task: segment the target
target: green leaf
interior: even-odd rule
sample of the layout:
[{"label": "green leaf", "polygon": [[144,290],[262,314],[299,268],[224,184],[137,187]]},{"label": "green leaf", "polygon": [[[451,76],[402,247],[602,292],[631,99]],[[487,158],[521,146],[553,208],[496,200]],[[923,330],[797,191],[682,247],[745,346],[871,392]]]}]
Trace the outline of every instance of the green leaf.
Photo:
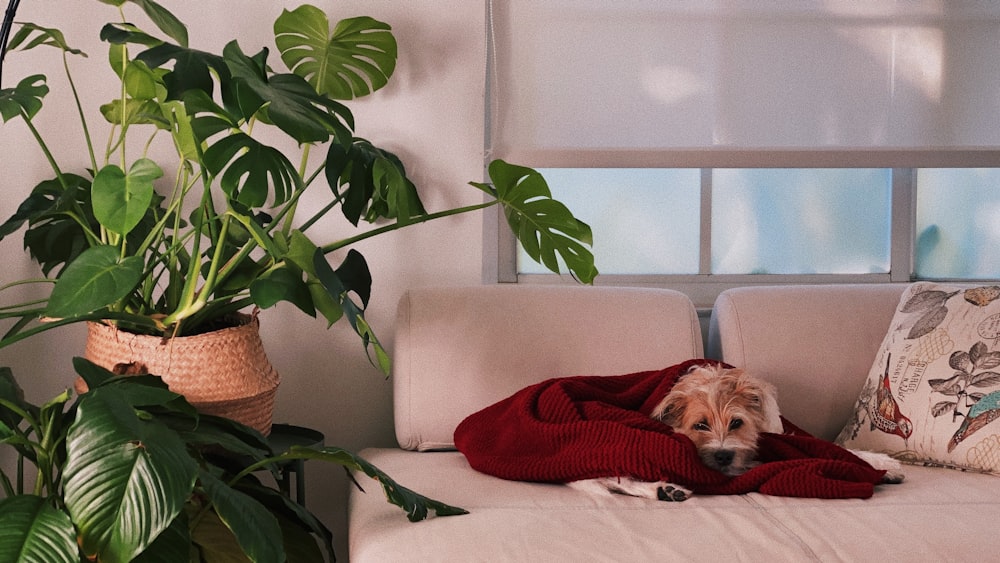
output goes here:
[{"label": "green leaf", "polygon": [[199,158],[198,141],[194,133],[192,122],[185,105],[177,101],[170,101],[162,104],[160,106],[169,123],[169,128],[176,148],[186,161],[197,162]]},{"label": "green leaf", "polygon": [[152,0],[130,0],[143,9],[143,10],[150,19],[159,29],[170,37],[179,44],[186,47],[188,43],[188,35],[186,26],[175,16],[167,9]]},{"label": "green leaf", "polygon": [[192,542],[197,550],[199,558],[193,561],[202,561],[206,563],[245,563],[249,561],[231,530],[225,525],[214,511],[208,511],[199,517],[191,531]]},{"label": "green leaf", "polygon": [[287,267],[268,272],[256,278],[250,285],[250,295],[256,305],[263,309],[269,308],[282,301],[290,302],[305,313],[311,316],[315,316],[315,310],[308,286],[303,280],[302,271],[293,271]]},{"label": "green leaf", "polygon": [[[8,51],[12,51],[18,48],[28,50],[41,45],[57,48],[63,52],[88,57],[83,51],[70,47],[59,29],[43,27],[29,22],[23,23],[17,33],[11,37],[7,47]],[[21,47],[22,43],[26,44]]]},{"label": "green leaf", "polygon": [[259,484],[256,479],[244,478],[235,485],[237,489],[249,495],[269,509],[277,518],[282,531],[286,556],[289,563],[297,562],[310,563],[324,560],[315,539],[320,538],[331,562],[336,560],[333,545],[333,535],[329,529],[306,508],[279,491]]},{"label": "green leaf", "polygon": [[[223,84],[230,80],[230,72],[223,58],[213,54],[163,42],[137,55],[136,59],[144,62],[151,68],[158,68],[170,61],[174,62],[173,69],[162,77],[167,89],[169,100],[181,100],[186,91],[199,90],[211,96],[214,89],[213,72]],[[133,33],[125,34],[125,38],[130,40],[136,37]]]},{"label": "green leaf", "polygon": [[168,386],[160,376],[151,374],[133,375],[126,377],[118,377],[112,372],[82,357],[74,357],[72,361],[75,371],[87,384],[89,389],[95,389],[104,386],[114,386],[123,396],[123,400],[133,407],[148,409],[155,406],[162,411],[180,415],[193,419],[198,417],[197,411],[180,394],[170,391]]},{"label": "green leaf", "polygon": [[317,276],[314,258],[319,249],[305,234],[296,229],[291,232],[288,243],[288,252],[283,258],[305,274],[305,283],[315,310],[319,311],[331,326],[343,316],[343,311],[339,299],[328,292]]},{"label": "green leaf", "polygon": [[117,248],[112,246],[95,246],[85,251],[64,269],[53,289],[49,299],[46,311],[48,316],[59,318],[78,316],[98,310],[125,297],[137,286],[142,277],[144,263],[141,256],[131,256],[121,259]]},{"label": "green leaf", "polygon": [[220,519],[232,532],[244,552],[251,561],[283,561],[285,556],[281,541],[282,535],[277,520],[267,509],[254,499],[230,487],[206,471],[201,471],[200,482]]},{"label": "green leaf", "polygon": [[[266,50],[253,59],[243,53],[236,41],[231,41],[224,49],[223,54],[232,76],[231,86],[223,93],[228,93],[227,99],[228,105],[247,105],[242,111],[244,118],[249,118],[262,104],[266,104],[266,115],[269,120],[299,143],[326,142],[332,134],[339,139],[350,139],[354,124],[352,114],[347,107],[325,96],[320,95],[302,78],[293,74],[277,74],[266,76]],[[242,100],[256,100],[253,104],[236,104]]]},{"label": "green leaf", "polygon": [[[24,244],[33,258],[41,265],[42,271],[47,276],[73,261],[89,247],[87,231],[93,232],[99,229],[99,225],[93,215],[90,203],[91,183],[89,179],[75,174],[64,173],[61,178],[42,181],[32,190],[30,210],[25,218],[31,223],[24,235]],[[26,211],[27,200],[17,212]]]},{"label": "green leaf", "polygon": [[329,185],[339,197],[337,190],[345,187],[341,209],[346,218],[356,226],[363,215],[369,223],[381,218],[394,219],[405,226],[413,218],[426,213],[413,183],[407,178],[403,164],[396,155],[376,147],[366,140],[357,137],[348,148],[333,142],[328,148],[325,172]]},{"label": "green leaf", "polygon": [[426,519],[431,509],[438,516],[450,516],[468,514],[466,510],[429,498],[399,484],[383,471],[358,455],[339,447],[308,448],[300,446],[292,446],[288,452],[278,457],[282,460],[304,459],[331,462],[362,473],[374,479],[382,488],[389,502],[402,508],[407,514],[408,519],[414,522]]},{"label": "green leaf", "polygon": [[161,106],[152,100],[137,100],[129,98],[125,102],[125,110],[123,114],[121,99],[116,99],[99,107],[102,115],[108,123],[119,125],[148,124],[153,125],[160,129],[167,129],[169,125],[161,110]]},{"label": "green leaf", "polygon": [[326,14],[314,6],[304,5],[292,11],[284,10],[274,23],[275,43],[285,64],[297,75],[307,80],[316,91],[336,99],[347,100],[367,95],[385,85],[394,72],[397,56],[397,45],[389,25],[369,17],[350,18],[339,22],[331,35]]},{"label": "green leaf", "polygon": [[510,164],[498,159],[489,164],[489,174],[494,186],[472,182],[472,185],[495,197],[503,207],[508,223],[527,254],[534,260],[542,264],[555,273],[561,273],[560,260],[577,279],[584,283],[592,283],[598,272],[594,264],[593,255],[588,246],[592,245],[592,235],[590,227],[585,223],[576,219],[565,205],[551,198],[551,193],[542,175],[530,168]]},{"label": "green leaf", "polygon": [[[346,258],[337,270],[333,270],[327,262],[321,250],[317,249],[314,255],[314,268],[316,275],[331,298],[339,303],[340,308],[354,330],[361,338],[371,362],[388,375],[390,369],[389,356],[364,318],[364,310],[367,306],[370,295],[372,279],[364,256],[355,250],[349,250]],[[362,300],[362,306],[356,305],[349,295],[353,292]],[[372,350],[375,354],[374,361],[371,356]]]},{"label": "green leaf", "polygon": [[76,421],[69,430],[67,437],[67,462],[64,469],[65,503],[79,531],[81,546],[87,555],[96,555],[102,561],[129,561],[143,550],[174,521],[194,487],[197,466],[176,434],[158,421],[138,416],[121,391],[113,387],[102,387],[85,394],[79,401]]},{"label": "green leaf", "polygon": [[89,389],[95,389],[114,377],[114,373],[86,359],[78,357],[74,357],[72,361],[76,372],[84,381],[87,385]]},{"label": "green leaf", "polygon": [[176,563],[190,560],[191,556],[192,540],[189,528],[189,520],[186,513],[182,511],[169,527],[160,534],[147,549],[134,559],[132,563]]},{"label": "green leaf", "polygon": [[[28,410],[28,406],[24,399],[24,392],[18,383],[9,367],[0,367],[0,400],[8,402],[23,410]],[[17,427],[21,421],[21,416],[0,404],[0,422],[11,428]]]},{"label": "green leaf", "polygon": [[10,562],[79,563],[80,558],[76,543],[76,535],[73,523],[67,514],[54,508],[43,498],[30,495],[20,495],[0,500],[0,560]]},{"label": "green leaf", "polygon": [[102,28],[99,35],[100,39],[114,45],[137,44],[152,47],[164,44],[162,40],[145,32],[137,26],[129,23],[124,23],[116,22],[105,24]]},{"label": "green leaf", "polygon": [[127,94],[137,100],[150,100],[157,96],[159,81],[157,77],[147,65],[141,61],[131,61],[125,66],[124,79],[124,83]]},{"label": "green leaf", "polygon": [[133,163],[127,174],[115,165],[108,165],[101,169],[94,178],[92,192],[92,203],[95,217],[109,231],[125,236],[140,223],[153,200],[154,190],[154,181],[162,176],[163,172],[154,161],[143,158]]},{"label": "green leaf", "polygon": [[[220,182],[222,188],[229,198],[248,208],[258,208],[265,205],[278,206],[285,202],[298,187],[300,180],[293,164],[278,150],[263,144],[244,133],[234,133],[221,139],[207,149],[204,154],[204,164],[213,175],[218,175],[223,171]],[[273,195],[269,200],[268,196],[273,188]]]},{"label": "green leaf", "polygon": [[21,80],[16,87],[0,89],[0,114],[6,122],[15,117],[24,114],[31,120],[42,107],[42,98],[50,91],[45,83],[46,79],[45,75],[31,75]]}]

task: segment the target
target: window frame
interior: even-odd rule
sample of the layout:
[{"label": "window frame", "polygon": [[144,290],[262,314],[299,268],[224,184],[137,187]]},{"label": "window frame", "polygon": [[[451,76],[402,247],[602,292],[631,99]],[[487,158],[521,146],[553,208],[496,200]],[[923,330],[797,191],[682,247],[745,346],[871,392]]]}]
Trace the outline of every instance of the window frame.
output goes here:
[{"label": "window frame", "polygon": [[[733,287],[752,285],[873,283],[906,283],[914,280],[916,196],[916,171],[921,168],[1000,168],[1000,148],[952,148],[942,149],[915,149],[877,148],[862,150],[815,149],[763,150],[729,149],[723,148],[651,151],[568,151],[530,152],[504,151],[504,158],[535,168],[701,168],[700,272],[696,274],[666,274],[632,275],[601,274],[595,280],[595,285],[661,287],[678,290],[688,295],[698,308],[710,308],[720,292]],[[864,274],[711,274],[711,170],[717,168],[891,168],[890,268],[888,273]],[[487,214],[484,230],[484,279],[491,282],[535,284],[575,283],[571,276],[550,274],[518,274],[517,269],[517,240],[507,227],[499,228],[504,220],[499,209],[496,214]],[[937,281],[987,281],[962,278],[949,278]]]}]

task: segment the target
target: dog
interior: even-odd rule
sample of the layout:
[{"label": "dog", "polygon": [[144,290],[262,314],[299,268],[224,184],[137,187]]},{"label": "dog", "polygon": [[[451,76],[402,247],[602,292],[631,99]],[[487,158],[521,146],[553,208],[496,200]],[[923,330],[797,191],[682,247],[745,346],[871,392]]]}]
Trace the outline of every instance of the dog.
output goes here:
[{"label": "dog", "polygon": [[[757,442],[761,433],[783,433],[783,427],[777,402],[777,392],[773,385],[740,369],[711,365],[693,367],[677,381],[671,390],[652,411],[651,417],[663,421],[675,431],[688,437],[694,444],[702,463],[728,476],[737,476],[756,466]],[[571,487],[593,494],[619,494],[666,501],[684,501],[692,496],[692,491],[681,485],[667,482],[647,482],[625,477],[604,477],[570,482]],[[904,478],[900,463],[886,454],[850,450],[876,469],[887,471],[882,483],[900,483]]]}]

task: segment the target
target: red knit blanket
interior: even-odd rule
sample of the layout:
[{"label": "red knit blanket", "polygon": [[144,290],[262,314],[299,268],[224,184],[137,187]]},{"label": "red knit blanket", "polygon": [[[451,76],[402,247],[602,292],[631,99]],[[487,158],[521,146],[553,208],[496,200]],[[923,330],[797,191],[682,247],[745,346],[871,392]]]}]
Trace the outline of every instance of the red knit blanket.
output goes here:
[{"label": "red knit blanket", "polygon": [[756,491],[769,495],[822,498],[869,498],[883,474],[838,445],[813,437],[785,420],[784,434],[762,434],[759,443],[759,465],[740,476],[729,477],[702,464],[691,440],[648,415],[681,375],[692,365],[712,363],[706,360],[691,360],[665,369],[611,377],[589,376],[551,379],[526,388],[501,401],[469,416],[455,430],[455,444],[477,471],[511,480],[560,483],[581,479],[612,476],[628,476],[647,481],[667,481],[687,487],[700,494],[738,494]]}]

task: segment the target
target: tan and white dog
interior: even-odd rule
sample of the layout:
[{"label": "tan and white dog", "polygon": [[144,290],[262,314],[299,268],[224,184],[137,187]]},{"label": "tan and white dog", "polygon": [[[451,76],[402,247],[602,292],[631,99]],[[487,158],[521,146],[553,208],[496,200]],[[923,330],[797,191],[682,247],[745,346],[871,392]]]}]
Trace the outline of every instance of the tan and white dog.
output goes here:
[{"label": "tan and white dog", "polygon": [[[762,433],[781,433],[783,428],[778,407],[776,389],[768,382],[737,369],[707,365],[694,367],[681,377],[650,415],[691,439],[704,465],[730,476],[741,475],[756,465],[758,436]],[[617,476],[574,481],[568,484],[576,489],[598,494],[613,493],[669,501],[684,501],[693,493],[682,485],[666,482],[648,482]],[[883,453],[851,451],[878,470],[887,470],[883,483],[900,483],[903,479],[899,462]]]}]

